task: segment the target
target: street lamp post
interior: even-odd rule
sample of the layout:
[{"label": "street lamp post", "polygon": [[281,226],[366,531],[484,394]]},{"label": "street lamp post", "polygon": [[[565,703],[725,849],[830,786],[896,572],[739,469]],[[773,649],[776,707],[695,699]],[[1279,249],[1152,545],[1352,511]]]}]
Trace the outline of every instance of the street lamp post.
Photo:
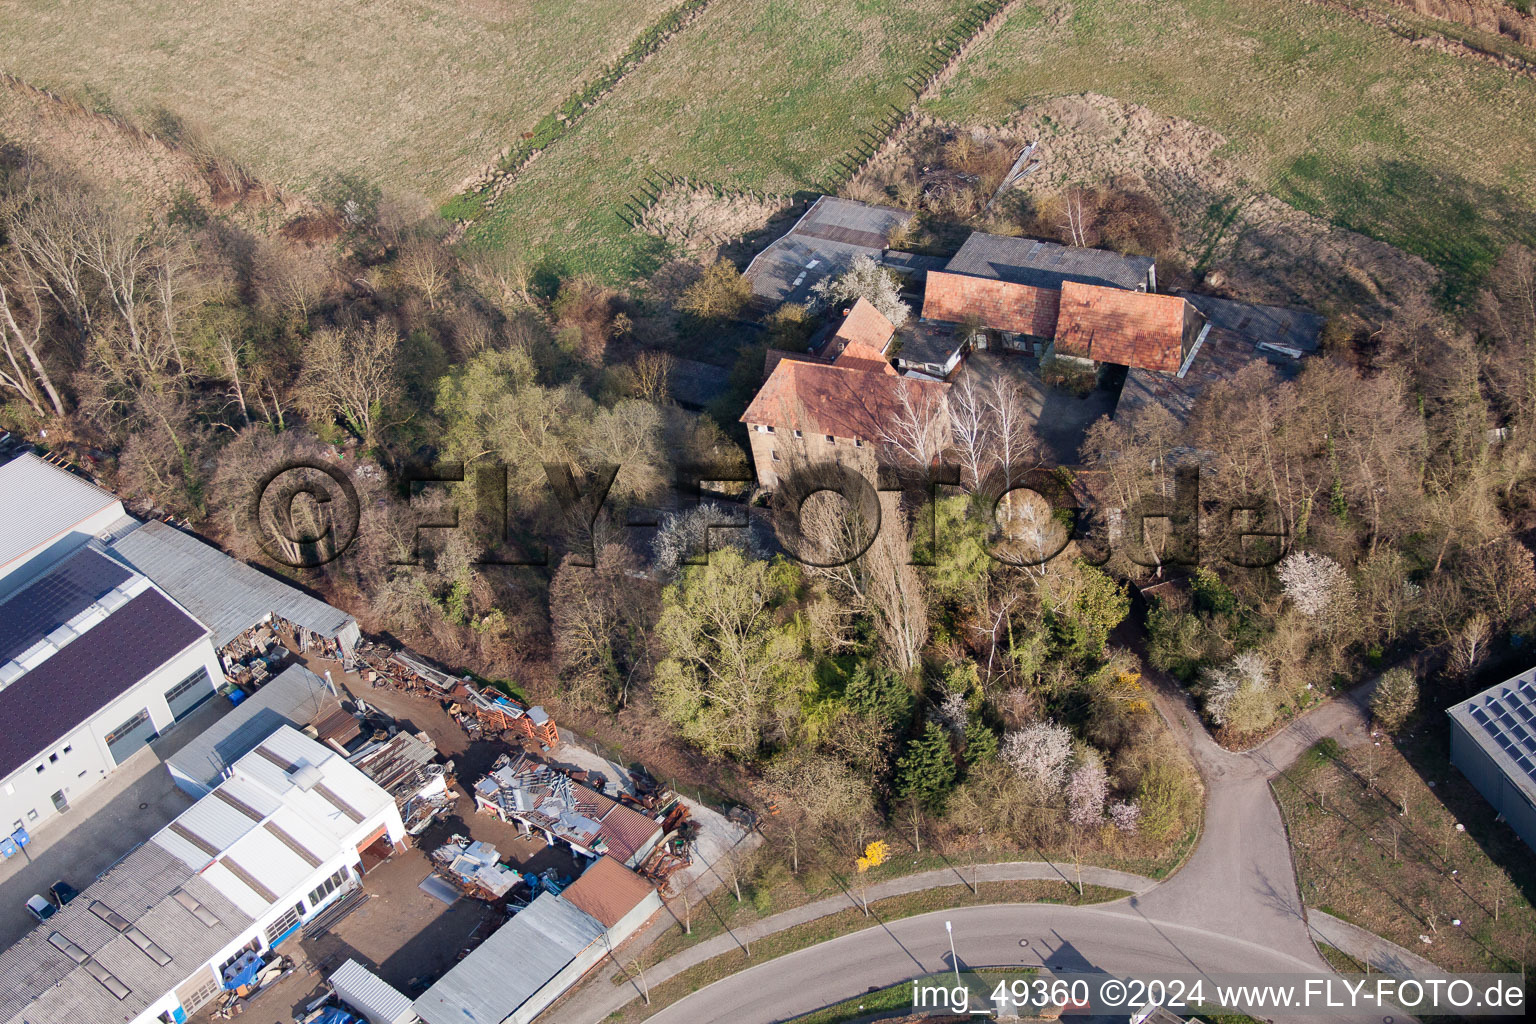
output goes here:
[{"label": "street lamp post", "polygon": [[961,984],[960,973],[958,967],[958,959],[955,949],[952,927],[952,923],[946,919],[945,926],[951,948],[952,959],[957,983],[957,989]]}]

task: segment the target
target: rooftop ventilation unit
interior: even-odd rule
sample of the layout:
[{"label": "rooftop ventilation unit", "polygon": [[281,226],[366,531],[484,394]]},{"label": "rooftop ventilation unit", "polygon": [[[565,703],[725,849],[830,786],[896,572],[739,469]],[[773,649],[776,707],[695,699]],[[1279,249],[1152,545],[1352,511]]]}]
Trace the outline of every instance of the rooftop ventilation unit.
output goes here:
[{"label": "rooftop ventilation unit", "polygon": [[302,764],[295,767],[289,774],[290,781],[301,791],[308,792],[323,781],[323,774],[317,767],[307,764]]}]

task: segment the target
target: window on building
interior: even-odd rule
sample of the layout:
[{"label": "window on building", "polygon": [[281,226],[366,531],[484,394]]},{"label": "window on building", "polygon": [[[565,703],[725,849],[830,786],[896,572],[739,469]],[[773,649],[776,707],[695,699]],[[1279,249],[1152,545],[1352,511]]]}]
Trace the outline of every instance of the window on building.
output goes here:
[{"label": "window on building", "polygon": [[345,885],[349,877],[349,873],[346,867],[344,866],[309,893],[308,902],[311,907],[318,907],[331,893]]},{"label": "window on building", "polygon": [[45,764],[40,763],[35,766],[35,772],[39,774],[43,773],[45,770]]},{"label": "window on building", "polygon": [[62,755],[69,755],[72,751],[72,745],[66,745],[62,750]]},{"label": "window on building", "polygon": [[37,821],[39,816],[38,811],[35,809],[28,809],[27,816],[28,821],[33,822]]},{"label": "window on building", "polygon": [[830,444],[835,444],[837,439],[832,435],[825,435],[826,441]]},{"label": "window on building", "polygon": [[265,932],[269,946],[280,939],[303,917],[304,905],[301,901],[288,910],[268,926]]},{"label": "window on building", "polygon": [[779,456],[776,450],[771,450],[770,454],[773,462],[781,461]]},{"label": "window on building", "polygon": [[105,989],[119,1001],[123,1000],[131,993],[130,989],[101,965],[93,960],[89,960],[81,966],[86,972],[91,974]]},{"label": "window on building", "polygon": [[774,426],[770,425],[765,425],[763,429],[767,432],[772,433],[776,432]]},{"label": "window on building", "polygon": [[57,763],[60,755],[58,753],[54,753],[49,755],[49,763]]},{"label": "window on building", "polygon": [[857,438],[853,440],[856,447],[863,447],[863,441]]}]

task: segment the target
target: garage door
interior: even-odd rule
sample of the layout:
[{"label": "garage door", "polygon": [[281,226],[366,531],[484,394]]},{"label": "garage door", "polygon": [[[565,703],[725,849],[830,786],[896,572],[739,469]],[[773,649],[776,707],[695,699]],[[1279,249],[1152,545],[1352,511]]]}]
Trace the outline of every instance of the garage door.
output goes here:
[{"label": "garage door", "polygon": [[206,700],[214,695],[212,684],[205,666],[200,666],[197,671],[166,692],[165,697],[175,721],[179,721]]},{"label": "garage door", "polygon": [[107,745],[115,763],[120,764],[130,756],[144,746],[155,733],[155,728],[147,709],[143,709],[137,714],[109,733],[106,738]]},{"label": "garage door", "polygon": [[176,994],[185,1012],[190,1015],[221,992],[222,988],[211,967],[205,965],[200,971],[176,990]]}]

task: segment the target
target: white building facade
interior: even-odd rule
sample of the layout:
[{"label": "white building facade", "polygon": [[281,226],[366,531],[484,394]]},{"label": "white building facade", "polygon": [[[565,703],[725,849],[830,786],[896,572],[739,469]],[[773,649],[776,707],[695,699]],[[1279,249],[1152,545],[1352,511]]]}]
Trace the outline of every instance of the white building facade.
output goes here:
[{"label": "white building facade", "polygon": [[[285,725],[233,765],[230,777],[16,946],[0,955],[0,1024],[75,1024],[82,1020],[119,1020],[129,1024],[178,1024],[225,989],[224,971],[250,952],[261,957],[359,884],[364,850],[398,849],[405,833],[394,799],[335,752]],[[115,899],[119,926],[103,932],[98,908]],[[125,935],[135,949],[121,949],[116,937]]]},{"label": "white building facade", "polygon": [[93,540],[47,566],[0,601],[0,720],[9,726],[0,741],[0,837],[32,831],[65,812],[112,771],[214,694],[223,681],[222,669],[208,629],[143,577],[107,557]]}]

